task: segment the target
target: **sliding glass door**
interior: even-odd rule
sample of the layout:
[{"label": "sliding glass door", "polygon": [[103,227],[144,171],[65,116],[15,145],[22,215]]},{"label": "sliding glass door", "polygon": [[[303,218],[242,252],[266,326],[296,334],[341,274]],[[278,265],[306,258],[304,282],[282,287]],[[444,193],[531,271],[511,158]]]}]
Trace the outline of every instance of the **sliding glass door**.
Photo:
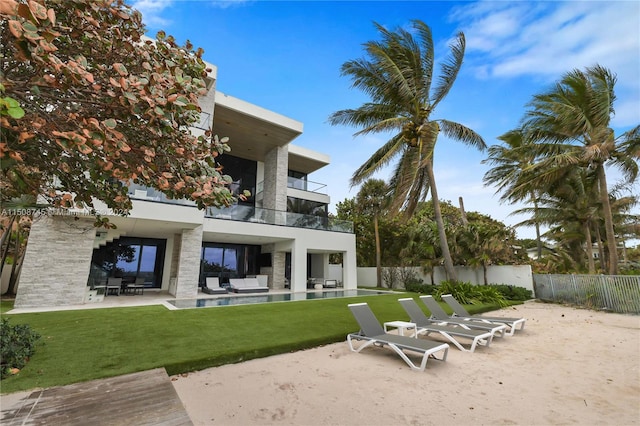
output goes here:
[{"label": "sliding glass door", "polygon": [[94,250],[90,275],[90,283],[97,284],[109,277],[119,277],[123,279],[123,283],[135,282],[137,278],[143,278],[147,288],[162,288],[162,273],[164,265],[164,259],[166,244],[166,240],[145,238],[123,237]]},{"label": "sliding glass door", "polygon": [[203,285],[206,277],[220,277],[220,283],[228,283],[229,278],[242,278],[249,274],[259,274],[259,269],[258,262],[260,254],[260,247],[251,245],[223,244],[204,242],[201,253],[201,262],[200,285]]}]

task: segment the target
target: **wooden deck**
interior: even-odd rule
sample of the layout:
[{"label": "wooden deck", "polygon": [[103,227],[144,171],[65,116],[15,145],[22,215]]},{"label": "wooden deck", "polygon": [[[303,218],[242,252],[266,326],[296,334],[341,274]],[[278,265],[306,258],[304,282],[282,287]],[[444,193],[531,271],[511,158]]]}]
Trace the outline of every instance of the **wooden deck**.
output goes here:
[{"label": "wooden deck", "polygon": [[137,425],[193,425],[165,370],[160,368],[148,371],[65,386],[50,388],[31,392],[27,397],[9,407],[2,406],[0,422],[3,426],[16,425]]}]

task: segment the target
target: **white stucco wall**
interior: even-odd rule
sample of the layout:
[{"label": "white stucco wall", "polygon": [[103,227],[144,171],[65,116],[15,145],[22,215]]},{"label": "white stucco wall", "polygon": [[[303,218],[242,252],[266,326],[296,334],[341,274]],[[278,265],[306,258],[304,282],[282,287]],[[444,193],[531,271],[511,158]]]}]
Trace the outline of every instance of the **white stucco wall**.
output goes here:
[{"label": "white stucco wall", "polygon": [[[525,288],[533,291],[533,277],[530,265],[507,265],[503,266],[489,266],[487,272],[488,284],[506,284]],[[455,268],[457,272],[459,281],[469,282],[480,285],[484,284],[483,272],[482,268],[474,268],[470,267],[456,266]],[[375,287],[376,283],[376,267],[358,267],[357,272],[358,286]],[[443,267],[437,267],[434,276],[434,283],[437,284],[447,279]],[[415,268],[418,275],[425,283],[432,283],[429,274],[422,273],[421,268]]]}]

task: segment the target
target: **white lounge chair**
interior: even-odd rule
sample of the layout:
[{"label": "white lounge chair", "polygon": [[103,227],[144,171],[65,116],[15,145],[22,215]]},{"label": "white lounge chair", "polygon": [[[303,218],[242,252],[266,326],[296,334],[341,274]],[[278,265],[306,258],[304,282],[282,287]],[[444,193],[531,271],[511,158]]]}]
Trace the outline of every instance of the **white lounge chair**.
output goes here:
[{"label": "white lounge chair", "polygon": [[202,291],[207,294],[227,294],[227,289],[220,287],[219,282],[219,277],[206,277],[206,286],[202,288]]},{"label": "white lounge chair", "polygon": [[[492,332],[484,330],[474,330],[454,325],[437,324],[431,321],[424,313],[412,298],[398,299],[402,306],[409,316],[411,322],[417,325],[416,333],[428,335],[432,333],[436,333],[443,337],[462,351],[467,352],[474,352],[478,345],[489,346],[493,338]],[[472,341],[469,349],[466,349],[457,337],[469,339]]]},{"label": "white lounge chair", "polygon": [[481,321],[487,323],[491,323],[506,324],[509,328],[508,335],[513,336],[519,324],[521,331],[524,327],[526,320],[525,318],[492,317],[484,316],[476,316],[469,314],[463,306],[450,294],[447,295],[442,295],[442,299],[451,307],[454,313],[453,318],[459,318],[470,321]]},{"label": "white lounge chair", "polygon": [[[373,313],[367,303],[348,304],[348,306],[356,320],[360,326],[360,331],[356,333],[351,333],[347,335],[347,341],[351,350],[358,353],[367,347],[374,346],[378,346],[382,347],[387,346],[393,350],[410,366],[412,370],[424,371],[429,357],[437,359],[435,354],[443,351],[440,360],[445,361],[447,357],[449,348],[449,344],[386,333],[382,326]],[[412,351],[423,355],[419,366],[414,363],[403,351]],[[367,341],[356,349],[353,344],[354,340]]]}]

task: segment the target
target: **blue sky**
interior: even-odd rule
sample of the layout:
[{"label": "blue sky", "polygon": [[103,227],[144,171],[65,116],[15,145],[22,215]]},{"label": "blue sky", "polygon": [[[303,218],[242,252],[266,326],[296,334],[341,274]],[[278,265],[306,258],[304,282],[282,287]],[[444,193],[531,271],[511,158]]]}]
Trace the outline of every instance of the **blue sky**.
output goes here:
[{"label": "blue sky", "polygon": [[[373,21],[391,29],[407,26],[412,19],[420,19],[432,27],[437,61],[448,53],[448,42],[457,31],[464,32],[467,42],[465,62],[452,91],[431,116],[457,121],[474,129],[490,145],[498,143],[497,137],[517,126],[532,95],[545,91],[567,71],[584,68],[598,63],[618,74],[616,116],[612,123],[618,134],[640,123],[640,1],[457,2],[453,1],[232,1],[189,0],[138,0],[130,3],[141,12],[150,36],[162,29],[182,43],[187,39],[205,50],[205,59],[218,66],[218,90],[305,123],[304,132],[294,143],[330,155],[332,164],[310,175],[310,180],[327,184],[333,212],[336,203],[355,196],[358,188],[349,188],[349,180],[354,170],[385,142],[385,135],[352,136],[356,128],[330,126],[326,120],[333,111],[360,106],[369,99],[352,87],[349,78],[340,76],[340,67],[345,61],[363,56],[362,43],[379,38]],[[493,188],[483,186],[482,179],[489,166],[480,164],[486,154],[440,136],[435,155],[435,172],[440,198],[458,205],[458,197],[463,197],[466,210],[480,212],[511,225],[523,219],[509,214],[520,206],[502,205]],[[533,237],[533,230],[518,229],[519,237]],[[614,184],[619,175],[611,169],[608,183]],[[376,177],[387,179],[388,170]],[[639,194],[637,184],[632,192]]]}]

